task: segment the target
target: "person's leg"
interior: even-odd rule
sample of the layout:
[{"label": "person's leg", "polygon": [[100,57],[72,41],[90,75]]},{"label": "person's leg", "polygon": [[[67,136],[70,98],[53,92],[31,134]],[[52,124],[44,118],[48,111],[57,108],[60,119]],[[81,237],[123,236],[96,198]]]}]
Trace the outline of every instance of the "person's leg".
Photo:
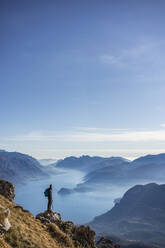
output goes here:
[{"label": "person's leg", "polygon": [[52,209],[52,199],[50,202],[50,209]]},{"label": "person's leg", "polygon": [[48,198],[48,209],[46,210],[51,210],[51,202]]}]

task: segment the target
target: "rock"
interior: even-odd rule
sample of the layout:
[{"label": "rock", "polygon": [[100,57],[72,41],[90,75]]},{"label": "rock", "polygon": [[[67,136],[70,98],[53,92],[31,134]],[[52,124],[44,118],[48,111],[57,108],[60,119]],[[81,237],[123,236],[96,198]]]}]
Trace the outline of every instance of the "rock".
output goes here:
[{"label": "rock", "polygon": [[31,215],[32,215],[29,211],[24,209],[22,206],[18,205],[14,206],[13,208],[17,209],[21,209],[22,211],[30,214]]},{"label": "rock", "polygon": [[3,208],[5,207],[0,206],[0,236],[1,236],[8,231],[11,227],[11,225],[8,219],[8,218],[10,214],[10,210],[7,208]]},{"label": "rock", "polygon": [[52,223],[58,224],[56,223],[61,221],[61,216],[60,214],[55,212],[51,210],[47,210],[49,211],[46,211],[43,213],[38,214],[36,217],[36,219],[39,219],[43,224]]},{"label": "rock", "polygon": [[106,237],[101,237],[99,241],[96,243],[97,247],[98,248],[120,248],[120,246],[116,244],[112,241],[108,239],[104,238]]},{"label": "rock", "polygon": [[0,194],[7,198],[8,200],[13,201],[15,196],[14,191],[14,186],[13,184],[9,182],[4,180],[0,180]]},{"label": "rock", "polygon": [[3,225],[1,223],[0,226],[0,237],[2,237],[5,233],[6,232]]}]

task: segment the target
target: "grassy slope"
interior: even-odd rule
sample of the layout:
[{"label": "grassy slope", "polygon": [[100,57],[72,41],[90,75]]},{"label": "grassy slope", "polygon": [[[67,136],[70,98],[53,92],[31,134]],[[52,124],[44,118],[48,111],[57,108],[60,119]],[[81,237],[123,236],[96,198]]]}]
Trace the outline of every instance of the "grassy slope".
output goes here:
[{"label": "grassy slope", "polygon": [[[20,208],[15,204],[9,201],[1,195],[0,196],[0,203],[3,207],[7,207],[10,209],[11,213],[9,220],[12,226],[11,230],[2,237],[4,238],[0,238],[0,247],[8,248],[12,247],[13,248],[17,247],[18,248],[28,248],[26,247],[35,248],[62,248],[67,247],[74,248],[73,243],[69,236],[66,243],[63,243],[63,239],[60,240],[52,237],[46,226],[42,225],[42,224],[39,220],[35,220],[33,216],[28,212],[27,212],[20,207]],[[66,235],[59,230],[59,236]],[[57,231],[58,232],[58,228]],[[57,234],[58,237],[58,233]]]}]

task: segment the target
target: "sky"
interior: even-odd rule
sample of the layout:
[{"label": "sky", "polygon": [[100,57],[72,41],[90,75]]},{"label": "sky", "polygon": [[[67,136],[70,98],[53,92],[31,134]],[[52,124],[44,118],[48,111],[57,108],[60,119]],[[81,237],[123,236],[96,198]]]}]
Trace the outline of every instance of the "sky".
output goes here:
[{"label": "sky", "polygon": [[107,157],[114,156],[121,156],[132,159],[147,154],[156,154],[165,152],[165,36],[164,28],[165,22],[165,0],[41,0],[0,0],[0,148],[9,151],[16,151],[28,154],[38,158],[63,158],[67,156],[98,155]]}]

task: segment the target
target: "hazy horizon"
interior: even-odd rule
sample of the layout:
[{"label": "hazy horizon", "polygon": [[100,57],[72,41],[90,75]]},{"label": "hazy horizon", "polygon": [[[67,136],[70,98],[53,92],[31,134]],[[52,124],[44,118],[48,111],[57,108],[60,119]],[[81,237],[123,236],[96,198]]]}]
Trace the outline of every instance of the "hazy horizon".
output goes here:
[{"label": "hazy horizon", "polygon": [[[31,156],[38,160],[58,160],[56,161],[60,160],[70,157],[74,157],[79,158],[83,156],[85,156],[96,157],[94,156],[107,158],[116,157],[121,157],[125,159],[127,159],[131,161],[133,161],[141,157],[144,157],[150,155],[156,155],[165,154],[164,150],[161,151],[163,152],[157,153],[153,153],[155,152],[150,153],[144,152],[140,155],[135,157],[130,157],[122,156],[119,154],[110,154],[106,156],[104,156],[98,153],[96,154],[91,155],[91,154],[86,153],[82,153],[78,155],[70,154],[62,157],[58,157],[52,156],[54,157],[48,157],[44,156],[44,155],[43,153],[43,157],[37,157],[32,155],[32,154],[26,152],[22,154],[25,154]],[[22,153],[19,151],[14,151],[4,150],[0,149],[0,151],[3,150],[1,151],[11,152],[15,152]],[[50,165],[51,163],[49,162]],[[48,164],[44,164],[47,165],[48,165]]]},{"label": "hazy horizon", "polygon": [[161,152],[163,153],[143,153],[142,155],[134,157],[129,157],[118,155],[117,154],[114,156],[110,154],[110,156],[103,156],[99,154],[92,155],[88,154],[84,154],[76,155],[71,154],[70,156],[66,156],[58,158],[59,157],[44,157],[40,158],[34,157],[38,160],[47,159],[53,159],[51,160],[55,159],[60,160],[60,159],[64,159],[68,157],[73,156],[78,158],[82,156],[88,156],[93,157],[95,156],[108,158],[113,157],[121,157],[125,159],[127,159],[131,161],[132,161],[140,157],[146,156],[149,155],[158,155],[164,153],[165,153],[165,152]]}]

